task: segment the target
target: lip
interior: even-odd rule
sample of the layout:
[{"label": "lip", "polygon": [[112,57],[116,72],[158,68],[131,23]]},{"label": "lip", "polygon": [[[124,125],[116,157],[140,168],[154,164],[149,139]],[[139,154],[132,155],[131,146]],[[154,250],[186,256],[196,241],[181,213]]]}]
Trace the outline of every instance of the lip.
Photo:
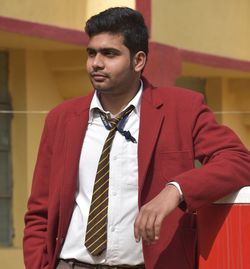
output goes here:
[{"label": "lip", "polygon": [[91,76],[95,81],[100,82],[104,81],[107,77],[106,75],[99,73],[91,73]]}]

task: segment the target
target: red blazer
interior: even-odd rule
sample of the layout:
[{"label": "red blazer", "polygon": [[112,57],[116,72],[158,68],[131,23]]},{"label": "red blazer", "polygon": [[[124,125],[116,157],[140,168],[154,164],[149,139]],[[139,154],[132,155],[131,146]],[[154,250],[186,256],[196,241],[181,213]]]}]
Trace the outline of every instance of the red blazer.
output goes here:
[{"label": "red blazer", "polygon": [[[196,243],[197,245],[196,223],[194,211],[246,185],[250,185],[249,179],[250,155],[233,132],[229,129],[216,123],[213,115],[204,103],[201,95],[192,91],[175,88],[154,88],[144,79],[144,90],[142,98],[138,147],[139,185],[139,207],[148,202],[160,192],[168,182],[174,180],[179,183],[184,194],[186,210],[178,208],[165,219],[162,227],[160,239],[156,244],[149,246],[143,245],[143,252],[147,269],[195,269]],[[88,122],[89,108],[93,93],[91,95],[64,102],[49,113],[47,117],[42,137],[34,175],[31,195],[28,202],[28,210],[25,217],[26,226],[24,233],[24,258],[27,269],[55,268],[56,260],[59,254],[65,238],[75,203],[75,194],[77,186],[78,167],[81,149]],[[194,168],[194,159],[199,160],[203,165],[200,169]]]}]

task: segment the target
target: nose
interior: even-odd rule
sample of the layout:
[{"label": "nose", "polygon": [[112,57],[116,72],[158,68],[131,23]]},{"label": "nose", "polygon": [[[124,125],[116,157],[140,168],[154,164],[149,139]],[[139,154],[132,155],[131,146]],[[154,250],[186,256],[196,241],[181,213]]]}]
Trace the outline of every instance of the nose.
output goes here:
[{"label": "nose", "polygon": [[97,53],[93,59],[92,66],[94,70],[99,70],[104,68],[104,63],[102,55],[99,53]]}]

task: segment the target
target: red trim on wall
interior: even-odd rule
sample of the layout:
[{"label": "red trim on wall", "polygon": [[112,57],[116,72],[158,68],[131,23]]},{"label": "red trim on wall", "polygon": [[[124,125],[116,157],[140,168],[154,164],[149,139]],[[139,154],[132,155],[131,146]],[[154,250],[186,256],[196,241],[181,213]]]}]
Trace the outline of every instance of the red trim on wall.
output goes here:
[{"label": "red trim on wall", "polygon": [[145,22],[148,28],[149,34],[151,31],[151,16],[152,18],[151,9],[151,0],[136,0],[136,10],[137,10],[143,14]]},{"label": "red trim on wall", "polygon": [[0,30],[8,32],[12,32],[26,35],[35,37],[39,37],[62,42],[72,44],[85,46],[87,44],[88,36],[83,32],[71,29],[62,28],[60,27],[31,22],[5,17],[0,16]]},{"label": "red trim on wall", "polygon": [[148,61],[147,65],[145,69],[145,74],[153,83],[155,85],[166,86],[164,85],[174,84],[177,77],[181,75],[181,63],[186,62],[219,68],[229,69],[233,70],[246,72],[250,72],[250,62],[248,61],[241,60],[213,55],[181,49],[176,48],[172,46],[156,43],[158,42],[151,42],[149,45],[149,54]]},{"label": "red trim on wall", "polygon": [[[179,49],[171,46],[154,42],[150,42],[150,51],[148,64],[146,68],[145,73],[156,84],[163,86],[170,83],[174,83],[176,77],[180,75],[181,63],[186,62],[221,68],[250,72],[250,61],[247,61],[224,57],[198,52],[191,51],[183,49]],[[36,37],[82,46],[86,46],[88,41],[86,33],[77,30],[69,29],[37,23],[19,20],[0,16],[0,31],[11,32]],[[146,17],[146,21],[150,19],[151,9],[147,8],[151,1],[147,0],[144,1],[137,1],[138,10],[142,11]],[[146,15],[145,12],[149,12]]]},{"label": "red trim on wall", "polygon": [[248,61],[240,60],[227,57],[218,56],[204,53],[191,51],[183,49],[180,50],[182,61],[205,65],[208,66],[221,68],[232,69],[236,70],[249,72],[250,70],[250,62]]},{"label": "red trim on wall", "polygon": [[144,71],[145,75],[154,85],[159,86],[164,86],[174,84],[177,77],[181,75],[181,62],[180,51],[176,48],[154,42],[149,43],[149,51],[148,62]]}]

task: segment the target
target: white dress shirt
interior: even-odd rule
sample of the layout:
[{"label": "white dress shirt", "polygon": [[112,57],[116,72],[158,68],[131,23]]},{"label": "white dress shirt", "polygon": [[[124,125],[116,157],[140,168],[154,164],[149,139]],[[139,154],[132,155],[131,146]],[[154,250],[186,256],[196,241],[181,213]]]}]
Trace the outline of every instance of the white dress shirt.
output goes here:
[{"label": "white dress shirt", "polygon": [[[108,216],[108,232],[107,249],[100,256],[94,257],[89,253],[84,244],[88,217],[94,183],[99,159],[101,155],[102,149],[109,132],[105,127],[99,115],[94,108],[98,108],[104,111],[96,94],[96,92],[92,100],[90,108],[88,126],[84,140],[80,157],[78,181],[79,188],[76,194],[76,201],[75,206],[65,241],[59,258],[68,259],[76,259],[83,262],[94,264],[106,264],[110,265],[127,264],[133,265],[144,263],[141,240],[138,244],[134,237],[134,223],[138,210],[138,167],[137,152],[138,144],[127,140],[117,131],[113,141],[110,154],[110,168],[109,191]],[[132,136],[138,141],[140,114],[140,104],[143,86],[141,81],[141,87],[136,95],[127,106],[134,105],[135,109],[129,114],[124,130],[129,130]]]}]

